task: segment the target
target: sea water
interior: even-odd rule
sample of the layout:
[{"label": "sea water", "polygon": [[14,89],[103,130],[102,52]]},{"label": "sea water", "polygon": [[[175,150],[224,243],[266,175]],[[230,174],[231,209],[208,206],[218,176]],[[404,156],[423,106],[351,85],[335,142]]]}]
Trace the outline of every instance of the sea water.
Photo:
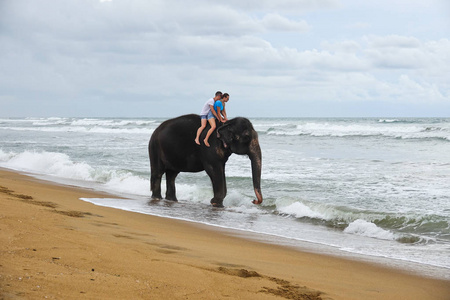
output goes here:
[{"label": "sea water", "polygon": [[[205,173],[180,173],[176,182],[178,202],[151,200],[149,188],[150,167],[147,148],[149,139],[154,130],[165,119],[151,118],[54,118],[0,118],[0,166],[31,174],[46,179],[106,191],[125,198],[82,199],[95,204],[142,213],[180,219],[247,232],[258,233],[259,239],[296,246],[308,242],[318,251],[325,248],[350,256],[389,260],[389,264],[416,266],[423,274],[450,279],[450,118],[348,118],[319,119],[311,118],[294,119],[255,118],[251,120],[258,134],[263,156],[262,181],[263,205],[257,206],[251,203],[254,198],[250,162],[247,156],[232,155],[226,166],[228,194],[224,201],[225,209],[214,209],[208,204],[213,195],[210,179]],[[165,194],[165,182],[161,187]]]}]

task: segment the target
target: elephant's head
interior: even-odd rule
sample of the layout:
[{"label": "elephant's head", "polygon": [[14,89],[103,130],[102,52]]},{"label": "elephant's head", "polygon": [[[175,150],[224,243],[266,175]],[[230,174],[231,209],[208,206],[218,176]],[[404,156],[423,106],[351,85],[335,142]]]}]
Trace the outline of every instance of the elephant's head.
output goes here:
[{"label": "elephant's head", "polygon": [[261,192],[261,178],[262,156],[257,133],[254,129],[251,122],[247,118],[237,117],[227,122],[217,130],[218,139],[222,141],[224,147],[234,153],[242,155],[247,155],[251,161],[253,184],[254,189],[257,200],[252,201],[255,204],[261,204],[263,200]]}]

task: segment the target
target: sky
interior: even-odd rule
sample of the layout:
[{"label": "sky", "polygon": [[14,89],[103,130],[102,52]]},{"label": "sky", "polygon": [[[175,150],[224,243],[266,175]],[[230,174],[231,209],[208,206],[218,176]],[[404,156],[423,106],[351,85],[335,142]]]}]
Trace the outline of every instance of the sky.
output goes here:
[{"label": "sky", "polygon": [[219,90],[230,94],[227,110],[229,116],[264,117],[450,117],[450,0],[382,0],[374,1],[344,0],[187,0],[0,0],[0,117],[171,117],[191,113],[200,113],[203,104]]}]

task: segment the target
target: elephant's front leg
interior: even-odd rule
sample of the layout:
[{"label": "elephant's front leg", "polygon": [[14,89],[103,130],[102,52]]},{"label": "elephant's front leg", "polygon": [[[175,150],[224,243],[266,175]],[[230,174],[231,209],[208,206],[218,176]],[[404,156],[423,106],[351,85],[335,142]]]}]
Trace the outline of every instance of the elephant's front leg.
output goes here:
[{"label": "elephant's front leg", "polygon": [[209,166],[205,167],[205,170],[211,179],[213,187],[214,197],[210,200],[211,204],[215,207],[223,207],[223,201],[227,193],[226,182],[225,177],[224,166],[219,165],[221,166]]}]

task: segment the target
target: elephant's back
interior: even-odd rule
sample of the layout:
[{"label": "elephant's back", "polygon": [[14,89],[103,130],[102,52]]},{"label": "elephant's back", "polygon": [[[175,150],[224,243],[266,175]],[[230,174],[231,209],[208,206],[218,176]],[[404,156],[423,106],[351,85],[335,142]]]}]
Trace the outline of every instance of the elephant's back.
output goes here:
[{"label": "elephant's back", "polygon": [[181,116],[171,119],[165,121],[158,126],[154,131],[153,135],[169,135],[172,137],[178,137],[185,136],[189,132],[195,131],[201,124],[199,115],[191,114]]},{"label": "elephant's back", "polygon": [[165,121],[155,129],[149,143],[149,148],[150,156],[157,156],[166,161],[167,164],[173,165],[174,169],[179,169],[181,170],[188,169],[187,162],[193,162],[197,165],[198,155],[198,145],[194,142],[197,131],[201,124],[199,115],[191,114],[193,115],[186,115]]}]

